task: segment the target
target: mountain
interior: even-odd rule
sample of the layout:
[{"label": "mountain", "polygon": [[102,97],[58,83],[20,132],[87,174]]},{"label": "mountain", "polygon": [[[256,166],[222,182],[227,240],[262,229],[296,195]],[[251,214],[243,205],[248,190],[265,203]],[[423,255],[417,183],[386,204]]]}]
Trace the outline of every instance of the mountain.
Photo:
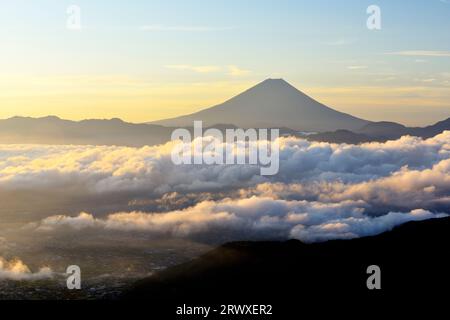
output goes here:
[{"label": "mountain", "polygon": [[15,117],[4,120],[0,120],[0,144],[53,144],[57,145],[64,144],[91,145],[117,145],[137,147],[147,145],[153,145],[167,142],[170,138],[172,129],[160,126],[143,124],[137,124],[127,123],[119,119],[103,120],[92,120],[74,121],[64,120],[54,116],[39,118]]},{"label": "mountain", "polygon": [[339,130],[337,129],[357,130],[371,122],[366,121],[332,109],[316,101],[281,79],[268,79],[259,84],[221,104],[193,114],[166,120],[157,121],[152,124],[174,127],[181,127],[192,126],[194,120],[202,120],[205,126],[213,126],[220,123],[229,123],[241,128],[266,128],[285,127],[300,131],[312,131],[317,132]]},{"label": "mountain", "polygon": [[[435,304],[447,300],[448,295],[439,293],[439,289],[448,290],[450,283],[450,261],[447,255],[450,238],[450,218],[443,218],[405,224],[378,236],[348,240],[331,241],[323,243],[306,244],[295,240],[284,242],[242,242],[226,244],[202,256],[187,263],[169,268],[135,284],[123,295],[122,299],[141,299],[150,301],[157,306],[158,302],[178,304],[187,303],[219,304],[232,303],[242,303],[272,304],[277,305],[278,312],[287,309],[294,311],[308,306],[312,303],[316,303],[322,307],[338,301],[341,307],[360,302],[371,304],[395,302],[399,297],[417,299],[422,303],[428,298]],[[381,268],[381,291],[369,291],[366,285],[367,267],[375,264]]]},{"label": "mountain", "polygon": [[426,127],[406,127],[402,125],[396,123],[388,122],[377,122],[371,123],[367,125],[356,131],[358,133],[365,134],[369,136],[374,137],[390,139],[396,139],[402,136],[407,135],[416,136],[424,138],[428,138],[433,137],[438,134],[446,130],[450,130],[450,117],[448,119]]},{"label": "mountain", "polygon": [[333,132],[325,132],[316,134],[312,134],[305,137],[307,140],[321,142],[337,143],[358,144],[367,142],[380,141],[384,140],[380,138],[375,138],[365,134],[357,133],[347,130],[338,130]]},{"label": "mountain", "polygon": [[375,122],[368,124],[356,131],[357,133],[366,135],[374,137],[387,137],[385,138],[394,137],[399,137],[403,135],[408,134],[408,128],[403,125],[393,122],[381,121],[383,122]]},{"label": "mountain", "polygon": [[407,127],[397,123],[391,122],[374,122],[366,125],[355,132],[347,130],[339,130],[331,132],[325,132],[306,136],[305,138],[311,141],[357,144],[367,142],[384,142],[388,140],[394,140],[406,135],[415,136],[427,139],[435,136],[447,130],[450,130],[450,117],[448,119],[426,127]]},{"label": "mountain", "polygon": [[450,118],[447,119],[439,122],[433,125],[422,128],[414,128],[413,133],[414,135],[414,131],[421,136],[427,138],[432,137],[446,130],[450,130]]}]

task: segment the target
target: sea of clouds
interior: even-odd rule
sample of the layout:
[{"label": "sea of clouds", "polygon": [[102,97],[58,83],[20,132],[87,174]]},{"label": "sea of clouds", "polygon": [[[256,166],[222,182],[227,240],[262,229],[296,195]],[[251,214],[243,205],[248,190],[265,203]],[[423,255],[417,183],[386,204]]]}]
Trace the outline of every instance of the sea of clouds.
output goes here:
[{"label": "sea of clouds", "polygon": [[92,211],[73,214],[52,214],[36,221],[29,221],[25,228],[37,234],[56,232],[82,232],[86,230],[133,232],[144,232],[156,235],[181,237],[232,235],[230,240],[240,240],[248,238],[294,238],[309,242],[343,239],[379,234],[405,222],[443,217],[450,213],[450,131],[427,140],[408,136],[394,141],[356,145],[319,143],[297,138],[280,138],[280,173],[274,177],[260,176],[258,166],[240,165],[187,165],[175,166],[171,160],[172,142],[159,146],[136,148],[105,146],[0,145],[0,198],[10,195],[31,195],[51,201],[57,199],[87,199],[99,203],[109,203],[109,213],[99,216]]}]

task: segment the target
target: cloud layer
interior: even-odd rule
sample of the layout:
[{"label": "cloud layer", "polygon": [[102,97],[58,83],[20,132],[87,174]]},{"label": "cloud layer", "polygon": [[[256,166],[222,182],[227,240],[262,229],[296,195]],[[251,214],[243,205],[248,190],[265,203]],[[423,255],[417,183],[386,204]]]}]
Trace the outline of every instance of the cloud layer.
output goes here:
[{"label": "cloud layer", "polygon": [[[50,197],[73,199],[92,199],[110,204],[110,214],[99,216],[94,213],[84,213],[72,215],[52,215],[28,226],[40,232],[51,232],[57,230],[73,230],[80,231],[92,228],[105,231],[146,232],[151,234],[184,237],[228,234],[233,241],[245,238],[297,238],[308,242],[357,237],[378,234],[404,222],[445,216],[450,210],[450,131],[427,140],[408,136],[394,141],[356,145],[317,143],[295,138],[280,138],[280,173],[272,177],[261,177],[259,167],[244,165],[220,166],[188,165],[175,167],[169,159],[173,144],[140,148],[88,146],[0,146],[0,197],[5,193],[46,195]],[[115,202],[130,207],[126,210],[118,207]]]},{"label": "cloud layer", "polygon": [[203,202],[191,208],[183,210],[164,213],[155,213],[133,212],[112,214],[103,219],[99,219],[88,213],[82,213],[75,217],[61,215],[49,217],[36,224],[29,225],[40,232],[49,232],[69,228],[78,232],[84,229],[93,228],[114,231],[130,231],[149,232],[157,235],[181,237],[202,236],[214,234],[221,235],[233,232],[233,236],[238,238],[281,239],[295,238],[307,242],[324,241],[334,239],[348,239],[374,235],[387,231],[400,224],[411,221],[417,221],[434,218],[447,217],[444,213],[436,214],[420,209],[405,213],[393,212],[377,217],[371,217],[364,214],[364,209],[360,203],[350,201],[338,204],[309,203],[305,201],[288,201],[254,197],[243,200],[227,200],[220,202]]},{"label": "cloud layer", "polygon": [[245,165],[217,166],[200,166],[196,165],[176,166],[172,164],[170,154],[173,146],[172,142],[162,146],[138,148],[90,146],[42,146],[4,145],[0,146],[0,185],[3,190],[31,190],[70,187],[70,192],[88,192],[92,194],[102,194],[112,192],[131,192],[141,191],[158,196],[169,192],[210,191],[218,191],[226,188],[247,187],[263,182],[290,182],[339,181],[350,183],[368,181],[382,177],[388,177],[404,168],[411,170],[420,170],[429,169],[440,162],[450,158],[450,132],[446,132],[426,141],[415,137],[404,137],[398,140],[384,143],[371,143],[359,145],[340,145],[325,143],[317,143],[295,138],[280,138],[280,173],[271,179],[260,177],[258,167]]}]

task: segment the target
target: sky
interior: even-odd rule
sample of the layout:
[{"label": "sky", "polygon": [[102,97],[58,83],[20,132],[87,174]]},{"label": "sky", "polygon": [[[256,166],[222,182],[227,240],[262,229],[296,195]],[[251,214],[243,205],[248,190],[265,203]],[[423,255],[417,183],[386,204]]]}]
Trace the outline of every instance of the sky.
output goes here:
[{"label": "sky", "polygon": [[[74,0],[70,1],[52,0],[0,0],[0,119],[16,116],[37,116],[56,115],[62,118],[77,120],[89,118],[120,118],[132,122],[146,122],[194,112],[220,103],[267,78],[282,78],[316,99],[338,110],[371,120],[389,120],[411,125],[425,125],[450,117],[450,0],[377,0],[314,1],[266,0],[178,0],[164,1]],[[366,11],[371,4],[381,8],[381,30],[368,30],[366,23],[369,16]],[[66,27],[73,15],[66,13],[71,4],[80,8],[81,29],[75,30]]]}]

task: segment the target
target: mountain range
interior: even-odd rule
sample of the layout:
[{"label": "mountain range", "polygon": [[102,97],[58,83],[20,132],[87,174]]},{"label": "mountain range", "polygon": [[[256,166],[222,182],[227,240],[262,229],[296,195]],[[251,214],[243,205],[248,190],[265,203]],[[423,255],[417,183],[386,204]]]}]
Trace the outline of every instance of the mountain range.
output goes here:
[{"label": "mountain range", "polygon": [[430,126],[419,128],[410,128],[394,122],[370,122],[332,109],[316,101],[295,88],[282,79],[268,79],[220,105],[193,114],[171,119],[139,124],[128,123],[119,119],[101,120],[96,119],[77,121],[64,120],[54,116],[40,118],[16,117],[0,120],[0,144],[44,144],[117,145],[137,147],[160,144],[169,141],[173,129],[181,127],[192,129],[194,120],[202,120],[205,128],[212,127],[224,130],[228,128],[280,128],[281,135],[291,135],[305,138],[309,140],[339,143],[359,143],[373,141],[384,141],[398,138],[404,135],[411,135],[428,138],[450,129],[450,118]]},{"label": "mountain range", "polygon": [[425,139],[433,137],[441,133],[446,130],[450,130],[450,118],[448,118],[435,124],[424,127],[409,127],[393,122],[373,122],[366,125],[358,130],[353,131],[345,130],[338,130],[331,132],[326,132],[309,135],[306,137],[308,140],[335,143],[343,143],[356,144],[375,141],[382,142],[389,140],[394,140],[406,135],[421,137]]},{"label": "mountain range", "polygon": [[7,144],[41,144],[62,145],[66,144],[79,145],[116,145],[136,147],[160,144],[169,141],[172,129],[156,125],[138,124],[127,123],[119,119],[103,120],[90,120],[76,121],[64,120],[54,116],[40,118],[16,117],[0,120],[0,143]]}]

